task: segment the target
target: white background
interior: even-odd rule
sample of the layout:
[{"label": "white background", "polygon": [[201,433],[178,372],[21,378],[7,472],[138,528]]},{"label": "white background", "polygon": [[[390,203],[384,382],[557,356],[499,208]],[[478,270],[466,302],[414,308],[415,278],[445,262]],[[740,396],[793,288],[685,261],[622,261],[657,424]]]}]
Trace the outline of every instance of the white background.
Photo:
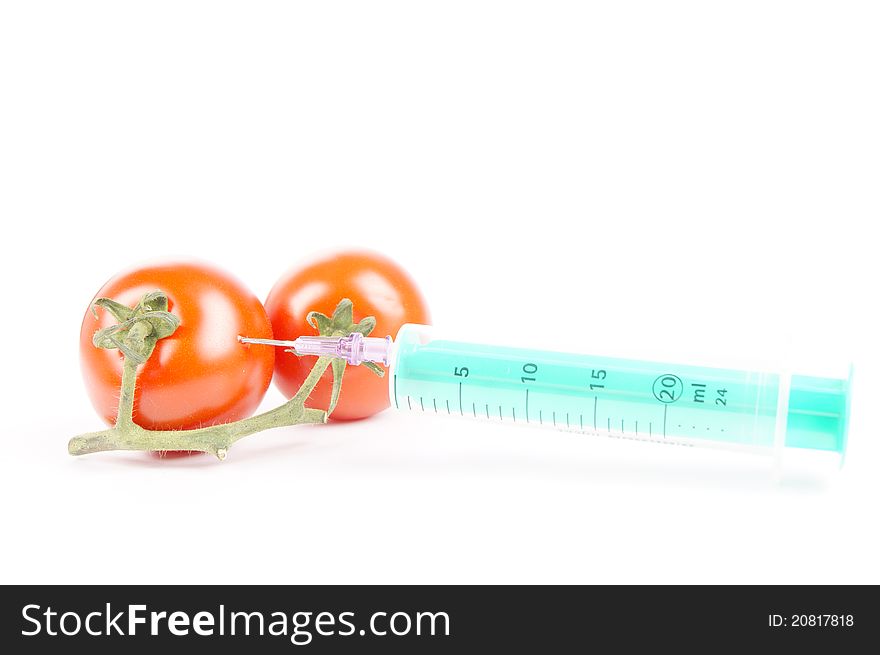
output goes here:
[{"label": "white background", "polygon": [[[5,3],[0,11],[0,210],[3,278],[2,367],[3,446],[0,461],[1,582],[706,582],[880,582],[877,341],[880,20],[872,3],[822,2],[640,3],[476,2],[372,3]],[[237,444],[224,464],[205,457],[162,461],[136,453],[109,453],[74,459],[65,454],[69,436],[101,427],[84,393],[78,366],[78,326],[90,298],[110,274],[144,258],[182,253],[212,260],[237,274],[262,298],[286,267],[316,249],[356,244],[380,249],[410,269],[429,299],[438,329],[477,336],[503,331],[513,343],[660,357],[688,352],[743,361],[761,352],[852,358],[857,372],[850,450],[845,468],[830,478],[800,475],[777,482],[762,458],[387,412],[367,422],[266,432]],[[272,388],[266,407],[282,399]]]}]

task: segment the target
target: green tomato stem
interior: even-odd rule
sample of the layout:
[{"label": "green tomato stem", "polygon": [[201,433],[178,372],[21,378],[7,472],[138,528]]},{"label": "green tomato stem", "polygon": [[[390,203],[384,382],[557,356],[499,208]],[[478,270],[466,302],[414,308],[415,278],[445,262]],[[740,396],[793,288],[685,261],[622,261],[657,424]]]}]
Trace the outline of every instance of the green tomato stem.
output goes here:
[{"label": "green tomato stem", "polygon": [[119,415],[115,426],[106,430],[80,435],[69,440],[68,453],[76,456],[98,452],[118,450],[157,451],[181,450],[198,451],[212,454],[221,460],[225,459],[230,446],[244,437],[267,429],[304,424],[324,424],[328,416],[327,411],[305,407],[304,403],[330,364],[332,358],[320,357],[313,367],[298,393],[286,403],[267,412],[234,422],[189,430],[148,430],[136,425],[132,419],[132,402],[137,366],[124,365]]},{"label": "green tomato stem", "polygon": [[137,363],[132,361],[130,357],[124,357],[121,382],[120,397],[117,413],[115,428],[121,430],[126,429],[134,425],[133,416],[134,395],[135,391],[137,375]]}]

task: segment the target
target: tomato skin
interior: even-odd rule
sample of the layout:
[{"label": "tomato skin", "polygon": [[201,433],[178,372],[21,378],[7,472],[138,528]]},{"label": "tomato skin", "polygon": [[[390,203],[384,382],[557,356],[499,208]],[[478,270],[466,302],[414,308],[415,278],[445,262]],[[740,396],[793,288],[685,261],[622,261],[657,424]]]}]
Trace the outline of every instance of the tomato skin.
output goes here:
[{"label": "tomato skin", "polygon": [[[95,298],[107,297],[128,306],[134,306],[145,293],[161,289],[169,298],[169,310],[181,320],[174,334],[159,341],[149,360],[139,368],[134,401],[134,422],[145,428],[156,430],[187,429],[234,421],[251,415],[259,405],[270,383],[274,364],[274,349],[238,343],[237,335],[272,338],[271,326],[262,304],[243,284],[225,271],[205,263],[189,261],[168,261],[136,267],[115,276],[98,291]],[[80,341],[81,367],[89,397],[98,413],[110,426],[115,422],[122,371],[122,355],[118,350],[98,349],[92,343],[92,336],[97,330],[117,323],[109,312],[99,309],[97,319],[89,308],[82,322]]]},{"label": "tomato skin", "polygon": [[[404,323],[428,324],[431,320],[424,298],[413,280],[403,268],[383,255],[369,251],[352,250],[321,255],[291,269],[280,278],[271,291],[265,303],[276,339],[291,340],[304,335],[316,335],[316,330],[305,320],[309,311],[318,311],[330,316],[339,301],[344,298],[352,299],[355,323],[367,316],[374,316],[377,324],[370,336],[377,337],[394,336]],[[338,420],[364,419],[390,406],[387,376],[382,378],[363,366],[348,366],[345,371],[339,402],[330,418]],[[313,356],[299,357],[293,354],[278,352],[275,363],[275,384],[288,399],[297,392],[317,359]],[[333,373],[328,369],[306,403],[308,407],[327,408],[329,404]]]}]

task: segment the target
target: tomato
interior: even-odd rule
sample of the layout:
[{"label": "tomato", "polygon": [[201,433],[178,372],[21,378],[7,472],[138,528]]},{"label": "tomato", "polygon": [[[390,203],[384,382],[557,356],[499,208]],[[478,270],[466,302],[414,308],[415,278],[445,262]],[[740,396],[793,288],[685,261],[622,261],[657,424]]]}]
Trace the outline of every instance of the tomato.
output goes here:
[{"label": "tomato", "polygon": [[[138,425],[150,429],[187,429],[237,420],[251,415],[261,402],[271,380],[274,361],[274,349],[238,343],[238,335],[272,338],[271,326],[262,304],[243,284],[226,272],[205,263],[172,261],[138,267],[116,275],[99,290],[95,298],[108,297],[127,306],[134,306],[146,292],[160,290],[168,294],[169,310],[180,319],[180,325],[171,336],[159,340],[150,358],[139,369],[135,394],[133,419]],[[118,323],[108,311],[99,308],[97,317],[88,309],[82,323],[80,341],[81,366],[89,397],[97,412],[112,426],[116,417],[122,370],[122,354],[116,349],[99,349],[91,343],[96,330]]]},{"label": "tomato", "polygon": [[[377,253],[366,251],[345,251],[320,256],[291,269],[275,284],[265,303],[276,339],[292,340],[299,336],[316,334],[315,329],[306,322],[309,311],[318,311],[330,316],[339,301],[344,298],[352,299],[355,323],[367,316],[374,316],[377,324],[370,336],[394,336],[404,323],[430,323],[426,302],[412,278],[395,262]],[[364,366],[348,366],[345,371],[339,402],[330,418],[345,420],[366,418],[390,406],[387,377],[381,378]],[[288,399],[295,394],[316,361],[317,357],[278,352],[275,363],[275,383]],[[308,407],[327,408],[329,404],[333,373],[328,369],[306,403]]]}]

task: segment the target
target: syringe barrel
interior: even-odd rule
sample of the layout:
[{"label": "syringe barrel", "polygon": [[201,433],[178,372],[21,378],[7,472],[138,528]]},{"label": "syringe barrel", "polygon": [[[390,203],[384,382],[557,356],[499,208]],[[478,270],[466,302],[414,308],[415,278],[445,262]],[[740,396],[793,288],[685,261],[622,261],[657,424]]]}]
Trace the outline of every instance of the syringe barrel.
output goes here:
[{"label": "syringe barrel", "polygon": [[850,392],[850,378],[814,377],[784,373],[715,368],[494,346],[436,339],[428,326],[406,325],[398,333],[390,360],[389,389],[393,408],[522,423],[668,443],[715,446],[773,452],[788,447],[844,453],[846,442]]}]

